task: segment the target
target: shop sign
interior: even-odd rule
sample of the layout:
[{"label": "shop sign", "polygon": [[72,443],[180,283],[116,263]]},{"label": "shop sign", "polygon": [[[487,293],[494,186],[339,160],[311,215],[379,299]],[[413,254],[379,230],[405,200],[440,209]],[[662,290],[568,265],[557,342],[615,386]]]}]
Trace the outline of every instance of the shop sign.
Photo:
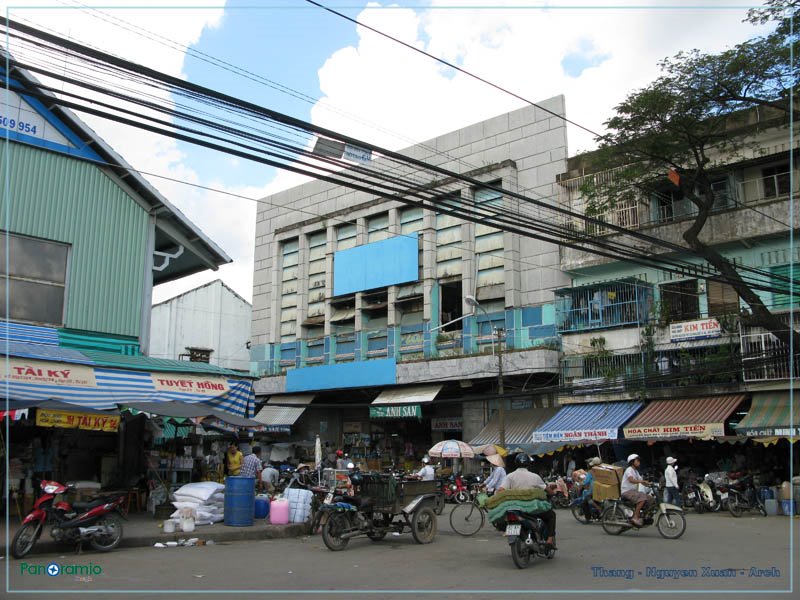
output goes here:
[{"label": "shop sign", "polygon": [[436,417],[431,420],[431,429],[434,431],[461,431],[463,427],[463,421],[461,417]]},{"label": "shop sign", "polygon": [[671,342],[721,337],[721,327],[718,321],[713,318],[708,319],[670,324],[670,338]]},{"label": "shop sign", "polygon": [[741,429],[737,430],[737,434],[749,437],[800,437],[800,427],[793,427],[788,426],[784,427],[749,428],[744,430]]},{"label": "shop sign", "polygon": [[534,431],[532,437],[533,443],[548,442],[564,442],[588,440],[610,440],[617,439],[618,435],[618,428],[612,428],[610,429],[576,430],[560,431]]},{"label": "shop sign", "polygon": [[370,406],[370,418],[422,418],[421,404],[414,405],[390,405]]},{"label": "shop sign", "polygon": [[93,368],[89,366],[73,364],[31,360],[7,357],[7,368],[3,368],[3,380],[16,383],[41,384],[45,385],[58,386],[95,387],[96,382]]},{"label": "shop sign", "polygon": [[530,409],[533,405],[532,399],[511,399],[511,409],[514,410]]},{"label": "shop sign", "polygon": [[214,397],[224,395],[230,391],[228,380],[222,377],[208,376],[196,376],[177,373],[152,373],[151,375],[155,389],[168,392],[180,392],[204,395]]},{"label": "shop sign", "polygon": [[343,433],[347,434],[348,433],[362,433],[362,422],[345,421],[343,424]]},{"label": "shop sign", "polygon": [[76,429],[94,431],[115,432],[119,429],[120,415],[112,415],[92,414],[59,410],[43,409],[37,409],[36,414],[36,425],[42,427],[54,427]]},{"label": "shop sign", "polygon": [[670,437],[689,437],[706,438],[724,435],[724,423],[708,423],[706,424],[674,425],[624,428],[624,434],[627,439],[663,438]]}]

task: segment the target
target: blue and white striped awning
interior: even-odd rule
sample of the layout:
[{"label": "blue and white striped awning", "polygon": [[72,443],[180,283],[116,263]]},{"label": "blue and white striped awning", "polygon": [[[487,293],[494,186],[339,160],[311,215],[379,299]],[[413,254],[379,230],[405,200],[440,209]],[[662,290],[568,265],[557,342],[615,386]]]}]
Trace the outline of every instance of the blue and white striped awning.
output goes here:
[{"label": "blue and white striped awning", "polygon": [[532,439],[533,443],[552,442],[569,442],[574,443],[613,440],[619,438],[619,429],[641,409],[644,403],[636,401],[608,402],[577,404],[565,405],[556,415],[533,432]]}]

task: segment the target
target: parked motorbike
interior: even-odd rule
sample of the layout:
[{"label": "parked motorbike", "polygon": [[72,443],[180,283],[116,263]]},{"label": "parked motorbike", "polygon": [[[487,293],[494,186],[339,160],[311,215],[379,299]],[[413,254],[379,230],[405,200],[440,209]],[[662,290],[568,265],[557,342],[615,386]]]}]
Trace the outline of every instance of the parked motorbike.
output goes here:
[{"label": "parked motorbike", "polygon": [[471,500],[469,490],[465,484],[463,479],[459,474],[448,478],[442,481],[442,492],[444,496],[445,502],[453,502],[457,504],[467,503]]},{"label": "parked motorbike", "polygon": [[[583,499],[580,495],[571,500],[570,505],[571,513],[578,522],[586,524],[587,523],[583,508]],[[600,504],[593,500],[589,500],[590,516],[589,523],[600,522],[602,517],[602,508]]]},{"label": "parked motorbike", "polygon": [[683,492],[686,498],[684,504],[689,506],[699,513],[708,512],[715,512],[719,511],[722,505],[720,494],[711,478],[707,473],[702,480],[691,479],[685,484]]},{"label": "parked motorbike", "polygon": [[545,542],[548,536],[546,525],[537,515],[515,510],[509,510],[505,516],[506,525],[505,534],[510,547],[512,560],[517,568],[522,569],[527,568],[534,557],[538,556],[550,559],[554,558],[556,549]]},{"label": "parked motorbike", "polygon": [[[685,531],[686,523],[682,508],[662,502],[655,502],[649,507],[643,507],[640,513],[643,523],[642,528],[655,524],[661,536],[668,539],[676,539],[682,536]],[[624,498],[606,501],[606,507],[603,511],[601,520],[604,531],[611,535],[618,535],[632,528],[641,529],[630,520],[633,516],[635,506]],[[649,492],[655,499],[659,496],[657,486],[650,486]]]},{"label": "parked motorbike", "polygon": [[745,475],[730,481],[728,488],[728,509],[731,515],[738,518],[746,511],[756,511],[760,512],[762,516],[767,516],[766,508],[759,497],[758,492],[753,482],[751,475]]},{"label": "parked motorbike", "polygon": [[57,542],[78,544],[87,540],[93,548],[99,551],[111,551],[119,545],[123,531],[122,525],[114,512],[125,518],[123,507],[124,496],[103,497],[87,502],[75,502],[71,504],[65,501],[56,501],[58,495],[66,493],[71,488],[55,481],[44,480],[40,485],[43,494],[37,499],[31,512],[25,517],[19,530],[15,533],[11,545],[11,553],[16,558],[22,558],[32,551],[45,528],[49,523],[51,537]]}]

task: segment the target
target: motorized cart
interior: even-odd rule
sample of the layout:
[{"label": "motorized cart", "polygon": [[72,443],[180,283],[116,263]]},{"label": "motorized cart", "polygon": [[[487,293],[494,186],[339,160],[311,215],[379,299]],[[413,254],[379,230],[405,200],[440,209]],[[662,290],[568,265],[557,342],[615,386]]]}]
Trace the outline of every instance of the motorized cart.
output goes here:
[{"label": "motorized cart", "polygon": [[332,502],[323,505],[321,522],[323,541],[331,551],[343,550],[354,537],[365,536],[374,541],[380,541],[389,533],[402,533],[409,529],[416,543],[427,544],[434,540],[437,529],[435,509],[442,500],[437,481],[402,480],[389,475],[359,475],[355,496],[345,496],[333,498]]}]

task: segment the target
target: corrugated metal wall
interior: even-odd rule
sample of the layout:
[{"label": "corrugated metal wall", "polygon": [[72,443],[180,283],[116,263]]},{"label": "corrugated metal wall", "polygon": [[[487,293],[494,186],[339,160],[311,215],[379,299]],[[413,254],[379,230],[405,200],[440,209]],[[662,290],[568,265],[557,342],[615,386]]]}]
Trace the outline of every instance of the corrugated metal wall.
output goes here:
[{"label": "corrugated metal wall", "polygon": [[[11,142],[0,146],[0,227],[16,233],[71,243],[65,327],[139,338],[148,220],[146,212],[97,167],[85,161]],[[10,172],[9,219],[6,219],[6,177]],[[6,153],[9,149],[11,153],[7,170]]]}]

